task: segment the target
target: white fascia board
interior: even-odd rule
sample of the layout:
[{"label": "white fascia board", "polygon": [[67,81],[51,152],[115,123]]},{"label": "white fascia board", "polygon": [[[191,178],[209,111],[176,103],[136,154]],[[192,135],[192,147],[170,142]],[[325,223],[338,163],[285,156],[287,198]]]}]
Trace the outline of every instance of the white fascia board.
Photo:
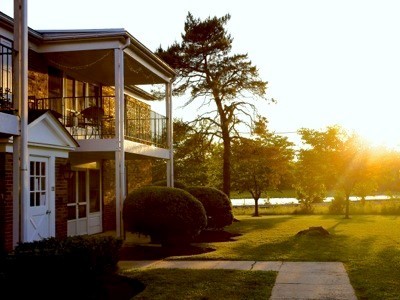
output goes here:
[{"label": "white fascia board", "polygon": [[87,139],[85,140],[78,140],[76,141],[80,144],[78,148],[76,148],[75,152],[103,152],[116,151],[118,148],[118,144],[116,139]]},{"label": "white fascia board", "polygon": [[125,94],[131,97],[144,103],[144,104],[148,104],[144,101],[160,101],[160,102],[163,100],[151,100],[145,99],[137,93],[134,92],[134,91],[126,89],[124,89],[124,94]]},{"label": "white fascia board", "polygon": [[127,48],[127,49],[124,50],[124,54],[125,53],[133,59],[140,63],[142,66],[149,70],[157,76],[163,80],[167,83],[171,81],[171,78],[167,76],[155,68],[149,63],[137,54],[132,51],[132,50]]},{"label": "white fascia board", "polygon": [[154,146],[143,144],[136,142],[125,140],[124,143],[124,149],[126,153],[130,153],[149,157],[156,158],[165,159],[169,159],[169,153],[168,149],[159,148]]},{"label": "white fascia board", "polygon": [[20,126],[18,121],[18,117],[13,115],[4,113],[0,113],[0,133],[3,133],[13,135],[20,135]]},{"label": "white fascia board", "polygon": [[[51,156],[59,157],[64,158],[68,158],[70,150],[71,151],[73,151],[77,148],[69,147],[56,147],[53,145],[49,145],[32,143],[28,143],[29,154]],[[13,143],[11,138],[7,143],[0,143],[0,152],[13,153]]]},{"label": "white fascia board", "polygon": [[69,157],[69,152],[75,150],[73,149],[69,150],[71,151],[66,151],[66,149],[59,149],[52,147],[48,148],[44,147],[41,147],[44,145],[33,145],[29,144],[29,155],[34,155],[50,157],[67,158]]},{"label": "white fascia board", "polygon": [[59,146],[51,144],[41,143],[28,143],[29,148],[30,147],[34,147],[38,149],[61,150],[65,152],[73,151],[77,148],[69,146]]},{"label": "white fascia board", "polygon": [[106,41],[96,42],[84,41],[86,42],[78,41],[74,41],[59,43],[44,44],[37,48],[37,52],[41,53],[62,52],[80,51],[91,50],[96,50],[115,49],[120,47],[121,43],[115,40],[113,41]]},{"label": "white fascia board", "polygon": [[14,38],[13,33],[9,31],[4,29],[5,28],[0,28],[0,35],[10,40],[13,40]]}]

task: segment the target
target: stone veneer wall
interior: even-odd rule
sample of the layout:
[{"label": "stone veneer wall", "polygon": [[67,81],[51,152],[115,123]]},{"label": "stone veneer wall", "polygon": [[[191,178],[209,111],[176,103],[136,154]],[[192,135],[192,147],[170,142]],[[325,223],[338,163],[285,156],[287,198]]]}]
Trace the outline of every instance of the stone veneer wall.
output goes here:
[{"label": "stone veneer wall", "polygon": [[[115,230],[116,223],[115,200],[115,160],[104,160],[102,169],[103,195],[103,231],[111,230]],[[127,193],[131,192],[134,189],[147,184],[151,183],[152,179],[151,160],[147,159],[141,160],[126,160]],[[150,115],[151,106],[129,96],[125,95],[125,99],[129,101],[130,105],[128,107],[127,116],[129,117],[134,112],[132,109],[132,105],[136,106],[142,110],[142,112],[146,112]],[[112,98],[112,100],[104,103],[104,111],[115,118],[115,98]],[[105,96],[115,96],[115,91],[113,87],[104,86],[102,89],[102,95]]]},{"label": "stone veneer wall", "polygon": [[48,75],[47,64],[42,55],[29,51],[29,59],[28,82],[28,95],[33,96],[37,98],[48,98]]},{"label": "stone veneer wall", "polygon": [[11,251],[13,248],[13,194],[13,158],[11,153],[0,153],[0,253],[3,251]]},{"label": "stone veneer wall", "polygon": [[151,159],[142,159],[138,160],[126,160],[127,191],[127,195],[134,190],[143,186],[151,184],[152,180],[152,163]]},{"label": "stone veneer wall", "polygon": [[[115,160],[104,160],[103,163],[102,173],[103,191],[103,231],[114,230],[116,225],[115,196]],[[142,160],[126,160],[127,193],[127,194],[137,188],[152,183],[151,159],[144,159]]]},{"label": "stone veneer wall", "polygon": [[[125,123],[127,124],[127,128],[125,128],[125,135],[131,138],[140,139],[142,143],[146,140],[148,140],[150,144],[151,134],[151,126],[150,118],[151,106],[130,96],[125,95],[126,110],[125,115]],[[102,89],[102,95],[106,101],[103,101],[103,107],[105,114],[114,118],[115,118],[115,91],[113,87],[103,86]],[[103,128],[104,132],[111,133],[115,133],[115,125],[114,120],[111,122],[103,122]],[[148,121],[146,124],[143,119]]]}]

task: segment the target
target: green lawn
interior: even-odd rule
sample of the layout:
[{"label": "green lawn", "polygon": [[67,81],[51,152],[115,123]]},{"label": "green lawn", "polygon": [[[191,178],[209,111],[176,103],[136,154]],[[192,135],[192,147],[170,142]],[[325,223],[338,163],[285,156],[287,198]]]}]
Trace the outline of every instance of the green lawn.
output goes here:
[{"label": "green lawn", "polygon": [[276,272],[223,270],[180,270],[176,269],[166,270],[161,270],[152,269],[143,271],[132,271],[126,272],[126,274],[139,280],[146,285],[145,290],[132,299],[149,299],[153,300],[164,299],[228,299],[236,300],[245,299],[264,300],[270,297],[277,273]]},{"label": "green lawn", "polygon": [[[232,232],[243,234],[235,242],[213,243],[203,245],[214,247],[216,251],[198,255],[182,257],[173,257],[169,259],[208,259],[282,261],[339,261],[344,262],[352,284],[355,289],[359,299],[400,299],[400,217],[394,216],[377,216],[367,215],[353,216],[349,219],[345,219],[341,216],[318,215],[304,216],[265,216],[256,218],[248,216],[236,216],[239,220],[226,229]],[[327,237],[294,236],[299,231],[311,226],[322,226],[332,234]],[[163,274],[167,274],[166,271],[159,271]]]}]

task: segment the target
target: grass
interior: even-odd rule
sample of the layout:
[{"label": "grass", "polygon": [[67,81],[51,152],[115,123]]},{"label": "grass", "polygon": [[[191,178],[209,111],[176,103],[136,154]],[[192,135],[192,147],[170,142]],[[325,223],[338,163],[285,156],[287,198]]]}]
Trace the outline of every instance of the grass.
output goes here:
[{"label": "grass", "polygon": [[[202,244],[202,246],[215,248],[216,251],[190,256],[175,256],[168,259],[214,259],[237,260],[282,261],[340,261],[344,263],[349,275],[350,279],[359,299],[400,299],[400,229],[400,217],[396,216],[364,215],[353,216],[349,219],[345,219],[341,216],[325,215],[309,215],[305,216],[285,215],[254,217],[236,215],[240,222],[235,222],[226,229],[231,232],[243,234],[233,242],[213,243]],[[146,273],[138,272],[135,276],[149,276],[149,281],[155,280],[150,284],[160,285],[161,289],[171,285],[180,290],[181,279],[192,276],[187,273],[170,273],[164,270],[160,270],[154,273]],[[328,237],[309,236],[295,237],[296,233],[312,226],[322,226],[331,233]],[[246,284],[231,289],[229,284],[221,282],[216,286],[217,291],[222,286],[227,289],[221,293],[229,293],[230,289],[237,291],[245,288]],[[216,277],[205,274],[204,279],[223,280],[227,277],[221,273],[215,273]],[[165,278],[169,278],[173,274],[173,281],[166,283]],[[199,277],[196,281],[203,281]],[[192,299],[189,295],[187,299]]]},{"label": "grass", "polygon": [[127,271],[123,274],[139,280],[146,285],[146,289],[131,299],[150,299],[154,300],[161,299],[254,299],[269,299],[277,273],[276,272],[223,270],[180,270],[176,269],[164,270],[151,269],[142,271]]}]

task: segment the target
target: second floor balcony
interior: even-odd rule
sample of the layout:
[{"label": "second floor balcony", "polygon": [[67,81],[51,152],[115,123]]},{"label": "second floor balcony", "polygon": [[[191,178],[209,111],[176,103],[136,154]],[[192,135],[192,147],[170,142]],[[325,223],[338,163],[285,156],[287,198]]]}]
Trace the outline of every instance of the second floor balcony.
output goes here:
[{"label": "second floor balcony", "polygon": [[[45,110],[51,110],[69,132],[76,140],[93,139],[111,139],[115,137],[116,130],[115,125],[115,96],[105,96],[103,97],[71,97],[41,98],[29,97],[29,110],[34,110],[39,112]],[[167,148],[166,141],[166,117],[150,110],[149,106],[138,101],[129,100],[125,100],[124,133],[124,138],[128,140],[154,146],[161,148]]]}]

